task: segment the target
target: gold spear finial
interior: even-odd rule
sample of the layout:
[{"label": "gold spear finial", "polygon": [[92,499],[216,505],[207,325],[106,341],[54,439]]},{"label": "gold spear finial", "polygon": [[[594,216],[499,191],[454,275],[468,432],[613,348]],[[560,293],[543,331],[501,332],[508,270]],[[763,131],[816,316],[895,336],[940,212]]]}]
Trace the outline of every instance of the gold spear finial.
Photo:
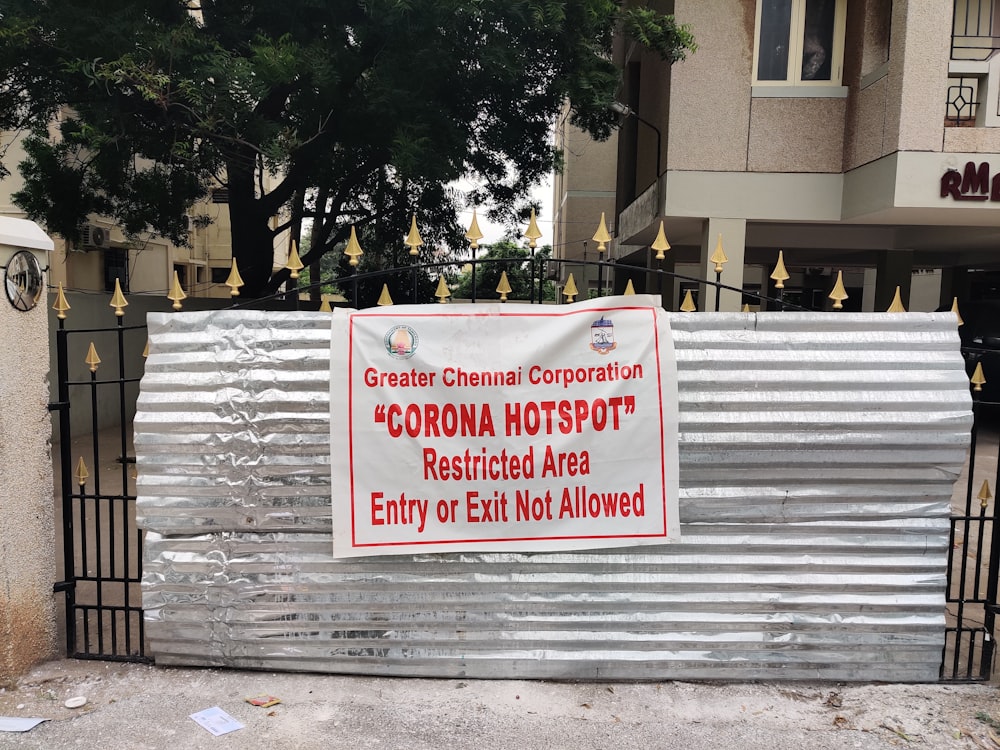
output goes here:
[{"label": "gold spear finial", "polygon": [[635,292],[633,283],[631,279],[628,279],[626,287],[622,295],[628,296],[637,294]]},{"label": "gold spear finial", "polygon": [[599,257],[606,249],[606,244],[612,240],[606,225],[605,215],[602,211],[599,225],[592,239],[599,243],[598,246]]},{"label": "gold spear finial", "polygon": [[497,287],[496,292],[500,294],[500,302],[507,302],[507,295],[511,293],[512,289],[505,271],[503,270]]},{"label": "gold spear finial", "polygon": [[988,508],[989,500],[993,498],[988,481],[984,479],[983,483],[977,497],[980,500],[982,508]]},{"label": "gold spear finial", "polygon": [[180,284],[178,272],[175,270],[173,274],[173,281],[171,290],[167,297],[168,299],[172,300],[173,304],[172,306],[174,310],[181,310],[182,306],[181,301],[187,297]]},{"label": "gold spear finial", "polygon": [[390,306],[394,304],[389,292],[387,285],[384,283],[379,297],[377,301],[377,306]]},{"label": "gold spear finial", "polygon": [[85,363],[88,365],[91,372],[96,372],[100,363],[102,361],[98,355],[93,341],[91,340],[87,354],[85,358]]},{"label": "gold spear finial", "polygon": [[842,271],[838,271],[837,279],[833,288],[828,297],[829,299],[834,300],[833,309],[839,310],[843,308],[843,301],[849,298],[844,285],[842,275]]},{"label": "gold spear finial", "polygon": [[332,312],[332,307],[330,303],[329,299],[327,295],[322,295],[321,304],[318,311],[323,312]]},{"label": "gold spear finial", "polygon": [[63,287],[63,283],[59,281],[57,295],[52,308],[57,311],[57,318],[63,320],[67,317],[65,313],[71,308],[66,298]]},{"label": "gold spear finial", "polygon": [[290,271],[290,278],[295,279],[299,278],[299,272],[304,266],[297,251],[297,244],[295,240],[292,240],[287,260],[284,267]]},{"label": "gold spear finial", "polygon": [[142,353],[143,358],[148,358],[150,351],[150,340],[147,336],[147,340],[144,349]]},{"label": "gold spear finial", "polygon": [[86,481],[89,477],[89,472],[82,455],[79,459],[75,476],[78,482],[81,487],[85,485]]},{"label": "gold spear finial", "polygon": [[661,219],[656,237],[650,247],[656,251],[655,260],[665,260],[665,252],[671,249],[671,247],[665,235],[664,223]]},{"label": "gold spear finial", "polygon": [[957,325],[960,327],[964,325],[964,321],[961,316],[959,311],[958,298],[954,296],[953,300],[953,304],[951,310],[956,316],[957,320]]},{"label": "gold spear finial", "polygon": [[230,273],[225,283],[226,286],[230,287],[231,291],[230,293],[232,297],[236,297],[240,295],[239,289],[245,284],[240,275],[235,257],[233,257],[232,260]]},{"label": "gold spear finial", "polygon": [[349,264],[352,266],[358,266],[361,257],[364,253],[357,239],[356,231],[354,225],[352,225],[349,240],[344,252],[345,255],[349,257]]},{"label": "gold spear finial", "polygon": [[694,312],[698,310],[693,299],[692,291],[688,288],[679,310],[683,312]]},{"label": "gold spear finial", "polygon": [[404,244],[409,247],[409,254],[416,257],[419,253],[419,247],[424,244],[418,230],[415,213],[413,214],[411,220],[411,226],[408,234],[404,241]]},{"label": "gold spear finial", "polygon": [[973,375],[970,380],[974,387],[973,390],[977,392],[982,392],[982,386],[987,382],[983,370],[982,363],[978,362],[974,371]]},{"label": "gold spear finial", "polygon": [[571,271],[568,277],[562,293],[566,298],[568,302],[573,302],[575,298],[579,293],[578,289],[575,283],[574,277]]},{"label": "gold spear finial", "polygon": [[779,250],[779,254],[777,263],[769,278],[775,281],[775,288],[780,289],[784,289],[784,281],[790,278],[783,261],[783,251]]},{"label": "gold spear finial", "polygon": [[886,312],[893,313],[905,313],[906,310],[901,300],[901,290],[899,286],[897,286],[893,300]]},{"label": "gold spear finial", "polygon": [[722,235],[720,232],[715,250],[710,258],[710,262],[715,263],[714,273],[721,274],[723,271],[723,264],[729,261],[724,251],[722,239]]},{"label": "gold spear finial", "polygon": [[537,226],[535,210],[532,207],[530,215],[529,224],[524,234],[525,237],[529,239],[529,247],[533,249],[536,247],[537,241],[542,235],[542,233]]},{"label": "gold spear finial", "polygon": [[470,247],[472,251],[478,250],[478,243],[484,236],[479,227],[477,218],[476,209],[473,209],[473,214],[471,223],[464,237],[470,242]]},{"label": "gold spear finial", "polygon": [[746,313],[750,313],[751,311],[750,307],[748,303],[744,303],[741,312]]},{"label": "gold spear finial", "polygon": [[450,291],[445,281],[444,275],[439,276],[439,282],[436,290],[435,295],[439,300],[439,303],[443,304],[447,302],[447,298],[451,296]]},{"label": "gold spear finial", "polygon": [[129,304],[123,295],[120,284],[120,280],[116,277],[114,292],[109,305],[115,308],[115,314],[118,318],[124,316],[124,310],[123,308]]}]

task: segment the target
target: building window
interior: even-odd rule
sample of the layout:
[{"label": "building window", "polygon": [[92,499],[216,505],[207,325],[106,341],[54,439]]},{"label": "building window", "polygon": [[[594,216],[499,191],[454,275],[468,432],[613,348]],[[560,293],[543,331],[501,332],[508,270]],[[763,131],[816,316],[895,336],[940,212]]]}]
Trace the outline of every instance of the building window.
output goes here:
[{"label": "building window", "polygon": [[108,248],[102,252],[104,263],[104,291],[110,293],[114,291],[115,281],[119,281],[121,289],[124,294],[129,294],[128,261],[127,250],[118,248]]},{"label": "building window", "polygon": [[758,0],[757,6],[754,67],[754,83],[773,85],[841,85],[846,11],[846,0]]}]

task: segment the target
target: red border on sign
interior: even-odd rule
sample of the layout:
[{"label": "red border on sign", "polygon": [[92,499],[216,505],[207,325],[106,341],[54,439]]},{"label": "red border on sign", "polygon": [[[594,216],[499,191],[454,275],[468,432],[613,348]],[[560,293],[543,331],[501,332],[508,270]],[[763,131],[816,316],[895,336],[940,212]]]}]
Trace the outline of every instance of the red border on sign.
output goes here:
[{"label": "red border on sign", "polygon": [[654,358],[656,363],[656,373],[660,445],[660,471],[663,527],[658,533],[589,535],[581,534],[512,537],[465,538],[459,539],[430,539],[390,542],[357,542],[354,463],[354,425],[353,418],[354,396],[354,351],[353,344],[355,317],[384,318],[389,315],[361,312],[353,312],[350,317],[348,335],[348,441],[351,530],[351,544],[353,548],[421,547],[431,545],[472,544],[497,544],[538,541],[640,539],[666,538],[668,525],[667,510],[665,443],[665,428],[663,416],[663,375],[660,359],[660,345],[655,308],[644,306],[618,306],[575,309],[571,311],[559,312],[522,313],[514,310],[501,312],[477,313],[444,312],[440,313],[407,313],[399,317],[403,319],[457,317],[522,317],[527,318],[550,317],[561,317],[618,311],[632,311],[649,312],[653,319]]}]

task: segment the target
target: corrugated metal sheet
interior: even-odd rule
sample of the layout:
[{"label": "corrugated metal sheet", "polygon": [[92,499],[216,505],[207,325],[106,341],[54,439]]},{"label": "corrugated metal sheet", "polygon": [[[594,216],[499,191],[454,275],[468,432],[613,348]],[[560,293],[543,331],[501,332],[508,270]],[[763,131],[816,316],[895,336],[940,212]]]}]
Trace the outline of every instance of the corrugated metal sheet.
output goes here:
[{"label": "corrugated metal sheet", "polygon": [[143,590],[151,652],[158,663],[401,675],[613,679],[760,678],[917,681],[936,680],[942,652],[949,498],[966,456],[972,417],[954,316],[945,314],[678,314],[671,316],[679,367],[682,543],[669,546],[559,554],[447,554],[334,561],[331,557],[328,415],[329,315],[228,311],[149,316],[151,347],[135,420],[140,523],[147,529]]}]

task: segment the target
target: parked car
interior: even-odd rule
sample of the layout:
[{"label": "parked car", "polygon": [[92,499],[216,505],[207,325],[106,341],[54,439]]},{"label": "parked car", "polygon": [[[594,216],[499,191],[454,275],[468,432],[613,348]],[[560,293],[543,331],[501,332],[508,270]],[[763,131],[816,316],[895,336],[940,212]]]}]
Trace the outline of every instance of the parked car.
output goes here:
[{"label": "parked car", "polygon": [[1000,406],[1000,300],[978,300],[959,302],[959,312],[964,324],[958,328],[968,376],[973,377],[977,364],[981,363],[986,381],[980,392],[973,391],[973,397],[981,402]]}]

